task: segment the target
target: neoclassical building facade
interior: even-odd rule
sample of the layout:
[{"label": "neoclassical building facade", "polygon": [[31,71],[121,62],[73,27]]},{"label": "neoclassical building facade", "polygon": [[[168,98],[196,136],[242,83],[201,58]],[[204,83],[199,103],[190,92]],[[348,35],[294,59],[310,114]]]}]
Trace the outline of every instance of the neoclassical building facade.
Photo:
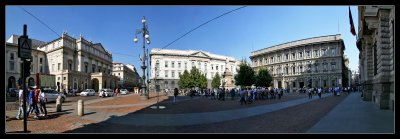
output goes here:
[{"label": "neoclassical building facade", "polygon": [[[207,87],[211,89],[211,82],[213,77],[217,74],[219,74],[221,78],[226,70],[230,71],[231,77],[232,78],[237,74],[237,69],[239,62],[232,57],[225,56],[214,54],[208,52],[195,50],[184,50],[162,49],[157,49],[151,49],[150,55],[151,63],[150,61],[151,75],[150,79],[153,84],[156,74],[155,67],[158,67],[157,80],[159,80],[160,88],[163,89],[171,89],[178,88],[179,75],[182,74],[186,69],[189,73],[193,66],[198,69],[207,77],[208,83]],[[229,79],[231,81],[230,85],[234,85],[234,79]],[[231,88],[234,86],[230,86]]]},{"label": "neoclassical building facade", "polygon": [[251,66],[254,68],[257,74],[259,69],[263,68],[267,69],[273,78],[272,85],[273,88],[284,88],[294,90],[305,87],[334,87],[343,85],[343,74],[344,62],[343,54],[345,46],[340,34],[335,34],[337,35],[322,36],[293,41],[265,48],[252,52],[250,58],[252,62]]},{"label": "neoclassical building facade", "polygon": [[85,39],[82,35],[78,38],[74,38],[70,36],[66,33],[63,33],[62,36],[39,47],[37,49],[46,53],[46,60],[48,66],[46,67],[50,74],[52,74],[56,76],[55,82],[56,80],[57,90],[61,91],[64,89],[68,90],[71,89],[78,89],[79,91],[90,88],[96,91],[103,88],[115,88],[117,85],[118,77],[112,75],[112,54],[105,49],[104,48],[101,43],[93,43]]},{"label": "neoclassical building facade", "polygon": [[395,10],[395,6],[383,6],[358,6],[358,22],[359,20],[357,47],[360,51],[359,58],[359,73],[361,77],[360,82],[362,88],[363,98],[366,101],[371,101],[377,105],[382,109],[390,109],[394,110],[395,96],[394,88],[395,74],[395,59],[394,32]]},{"label": "neoclassical building facade", "polygon": [[[118,77],[119,78],[118,85],[119,88],[125,88],[132,92],[133,88],[133,87],[137,87],[139,83],[139,78],[140,78],[134,67],[135,66],[131,65],[126,65],[122,63],[114,62],[113,64],[113,68],[112,73],[113,75]],[[133,66],[133,68],[131,68],[132,66]]]},{"label": "neoclassical building facade", "polygon": [[[5,84],[6,82],[6,92],[7,92],[9,88],[17,88],[18,86],[18,80],[20,79],[21,69],[21,65],[22,61],[18,57],[18,38],[21,36],[15,35],[11,35],[9,39],[7,40],[5,50],[6,50],[5,57],[5,72],[6,79]],[[47,60],[46,54],[44,51],[38,50],[36,48],[44,44],[45,44],[45,42],[34,39],[30,39],[32,40],[32,59],[31,63],[30,70],[31,75],[25,81],[27,86],[34,86],[36,85],[37,77],[34,75],[37,73],[45,74],[49,74],[49,71],[45,68],[48,66],[46,62]]]}]

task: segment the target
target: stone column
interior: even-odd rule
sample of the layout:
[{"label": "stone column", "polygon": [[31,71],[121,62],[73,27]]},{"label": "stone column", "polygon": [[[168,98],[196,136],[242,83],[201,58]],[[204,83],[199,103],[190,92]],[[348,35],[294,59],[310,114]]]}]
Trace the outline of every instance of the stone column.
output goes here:
[{"label": "stone column", "polygon": [[374,91],[376,91],[376,100],[381,109],[388,109],[389,107],[390,82],[390,68],[391,64],[390,62],[391,58],[390,49],[390,39],[389,32],[390,34],[389,27],[389,10],[386,10],[380,9],[378,15],[379,21],[378,19],[378,24],[376,39],[377,61],[373,64],[377,64],[377,73],[374,77],[373,79],[374,87]]}]

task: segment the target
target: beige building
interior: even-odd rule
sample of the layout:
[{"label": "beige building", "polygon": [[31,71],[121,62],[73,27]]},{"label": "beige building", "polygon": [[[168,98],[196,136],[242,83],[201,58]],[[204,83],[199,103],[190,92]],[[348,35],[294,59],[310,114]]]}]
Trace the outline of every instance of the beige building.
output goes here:
[{"label": "beige building", "polygon": [[395,6],[359,6],[358,9],[359,13],[358,18],[359,25],[358,30],[358,35],[357,46],[360,52],[359,57],[359,69],[361,78],[360,83],[362,87],[363,99],[367,101],[372,101],[382,109],[390,109],[394,110],[395,94],[394,90],[395,72],[395,59],[394,32],[395,10]]},{"label": "beige building", "polygon": [[61,37],[47,43],[39,47],[37,49],[46,53],[49,73],[56,75],[56,79],[55,79],[57,87],[60,91],[65,90],[76,89],[81,90],[90,88],[96,91],[103,88],[109,88],[114,89],[117,85],[118,77],[112,75],[112,54],[105,49],[100,43],[93,43],[85,39],[82,35],[78,38],[74,38],[70,36],[66,33],[63,33]]},{"label": "beige building", "polygon": [[344,66],[343,53],[345,46],[340,34],[335,35],[322,36],[293,41],[273,46],[252,52],[250,58],[252,62],[252,66],[257,73],[260,68],[267,68],[273,79],[272,83],[274,88],[284,88],[294,90],[308,86],[309,87],[331,87],[342,86],[343,73],[342,73]]},{"label": "beige building", "polygon": [[119,78],[118,85],[119,88],[125,88],[131,91],[133,91],[133,87],[137,87],[139,83],[139,78],[140,78],[133,65],[129,65],[129,66],[122,63],[113,62],[113,69],[112,73],[113,75],[118,77]]},{"label": "beige building", "polygon": [[[234,81],[233,77],[237,74],[237,67],[239,63],[232,57],[225,56],[213,54],[208,52],[195,50],[184,50],[162,49],[151,49],[150,55],[151,63],[151,76],[150,78],[153,82],[155,78],[155,67],[159,68],[157,79],[160,80],[160,89],[171,89],[178,88],[179,75],[182,74],[186,70],[190,72],[193,66],[200,70],[207,77],[208,82],[207,88],[211,88],[211,82],[213,77],[217,74],[219,74],[221,78],[227,69],[234,76],[228,76],[232,79],[227,79],[224,81],[230,81],[230,83],[225,83],[231,85],[226,88],[230,88],[234,87]],[[221,83],[222,86],[222,80]]]},{"label": "beige building", "polygon": [[[5,68],[6,74],[5,72],[6,93],[9,88],[17,88],[18,86],[18,80],[20,79],[21,71],[21,67],[22,61],[18,56],[18,40],[19,36],[17,35],[11,35],[9,39],[7,40],[5,50],[6,50],[5,55]],[[32,59],[31,66],[30,70],[31,74],[26,80],[27,86],[35,86],[37,80],[35,75],[38,73],[48,74],[50,72],[45,68],[48,66],[46,62],[47,61],[46,54],[44,51],[38,50],[36,48],[41,45],[45,44],[45,42],[34,39],[30,39],[32,40]]]}]

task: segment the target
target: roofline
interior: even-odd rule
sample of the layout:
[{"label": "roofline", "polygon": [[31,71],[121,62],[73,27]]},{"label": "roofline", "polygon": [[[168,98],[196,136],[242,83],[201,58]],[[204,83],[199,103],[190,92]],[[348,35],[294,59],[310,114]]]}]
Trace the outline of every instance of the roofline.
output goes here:
[{"label": "roofline", "polygon": [[319,38],[331,36],[337,36],[337,35],[341,36],[341,34],[337,34],[333,35],[329,35],[321,36],[306,38],[304,39],[296,40],[292,41],[279,44],[264,48],[254,51],[250,52],[252,53],[261,51],[267,49],[280,46],[282,45],[291,43],[305,40],[310,40],[315,38]]}]

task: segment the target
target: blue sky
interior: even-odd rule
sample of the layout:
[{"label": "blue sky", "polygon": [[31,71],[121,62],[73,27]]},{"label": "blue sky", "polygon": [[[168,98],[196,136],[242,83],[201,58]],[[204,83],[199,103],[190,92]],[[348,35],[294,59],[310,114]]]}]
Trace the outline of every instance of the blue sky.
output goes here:
[{"label": "blue sky", "polygon": [[[217,54],[231,56],[237,59],[248,58],[252,51],[291,41],[319,36],[341,34],[346,46],[345,53],[350,61],[350,70],[358,69],[358,51],[356,47],[356,37],[351,35],[350,31],[348,6],[248,6],[217,19],[199,28],[166,48],[169,49],[181,49],[202,50]],[[44,22],[59,34],[66,30],[68,34],[77,37],[81,34],[86,38],[95,42],[102,43],[105,48],[113,54],[113,61],[128,64],[134,64],[141,73],[140,67],[139,54],[142,55],[142,43],[134,44],[135,30],[141,28],[141,16],[146,16],[152,42],[148,48],[162,48],[188,31],[213,18],[241,6],[22,6]],[[16,6],[6,6],[6,39],[13,34],[22,34],[22,24],[28,24],[28,37],[48,42],[59,37],[34,18]],[[358,30],[358,11],[356,6],[351,6],[352,14],[356,30]],[[142,38],[138,35],[140,43]]]}]

